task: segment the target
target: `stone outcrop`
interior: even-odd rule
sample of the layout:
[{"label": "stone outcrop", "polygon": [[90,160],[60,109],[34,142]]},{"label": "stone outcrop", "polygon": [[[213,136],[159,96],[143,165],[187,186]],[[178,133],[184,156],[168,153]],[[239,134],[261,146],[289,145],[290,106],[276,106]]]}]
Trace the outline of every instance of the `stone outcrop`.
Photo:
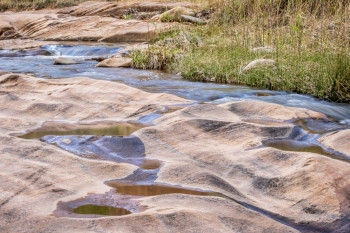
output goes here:
[{"label": "stone outcrop", "polygon": [[[27,38],[34,39],[58,41],[88,41],[119,42],[139,42],[148,41],[158,33],[169,29],[174,25],[167,23],[156,22],[153,20],[147,21],[146,19],[170,9],[174,9],[180,7],[191,7],[195,9],[196,5],[184,2],[178,3],[161,3],[157,2],[131,3],[120,3],[98,2],[88,1],[77,6],[56,10],[29,11],[23,12],[8,12],[0,13],[0,39]],[[150,16],[139,16],[146,13]]]},{"label": "stone outcrop", "polygon": [[251,62],[242,69],[242,72],[246,72],[253,69],[267,67],[273,67],[275,65],[276,61],[272,59],[257,59]]},{"label": "stone outcrop", "polygon": [[322,137],[319,141],[326,145],[326,146],[331,148],[336,151],[338,151],[346,155],[350,153],[350,131],[349,129],[347,130],[337,131],[329,133]]},{"label": "stone outcrop", "polygon": [[77,64],[78,62],[70,58],[64,57],[59,57],[54,61],[54,65],[70,65]]},{"label": "stone outcrop", "polygon": [[64,16],[54,13],[21,12],[16,13],[4,13],[0,14],[0,21],[10,20],[18,35],[23,38],[27,38],[44,40],[65,41],[93,41],[116,42],[141,42],[150,40],[157,33],[170,28],[171,25],[160,23],[153,23],[135,20],[117,20],[111,17],[91,16],[84,16],[80,17],[70,16]]},{"label": "stone outcrop", "polygon": [[48,41],[41,41],[29,39],[8,39],[6,40],[0,40],[0,49],[8,50],[23,49],[27,49],[36,48],[50,44],[55,44],[58,42]]},{"label": "stone outcrop", "polygon": [[131,67],[132,63],[132,59],[127,57],[114,57],[112,58],[108,58],[102,61],[95,66],[99,67]]},{"label": "stone outcrop", "polygon": [[[313,111],[260,102],[248,101],[235,102],[217,105],[203,104],[185,107],[190,101],[167,94],[150,94],[119,83],[83,78],[48,80],[22,75],[0,72],[0,153],[1,157],[0,170],[0,211],[2,232],[66,232],[72,229],[76,232],[94,232],[98,231],[125,232],[143,231],[148,232],[297,232],[347,232],[349,220],[350,164],[317,153],[284,151],[261,145],[264,140],[288,137],[296,126],[293,122],[299,119],[317,120],[328,119],[324,115]],[[154,182],[221,193],[215,196],[194,196],[183,194],[173,194],[139,197],[128,205],[135,209],[141,208],[139,212],[120,217],[86,218],[55,217],[51,214],[63,203],[81,199],[88,195],[97,194],[107,198],[116,194],[103,182],[113,179],[121,179],[138,172],[138,167],[134,165],[82,157],[39,140],[29,140],[13,136],[41,127],[45,122],[50,121],[50,125],[75,124],[132,121],[138,120],[154,112],[162,112],[163,116],[156,121],[154,126],[149,126],[136,131],[131,138],[137,139],[142,147],[145,158],[163,161]],[[348,138],[349,131],[341,131],[329,136],[324,143],[336,149],[340,148],[333,141]],[[115,147],[111,149],[123,152],[123,147]],[[343,152],[349,156],[348,148],[344,147]],[[88,137],[86,143],[97,138]],[[70,139],[62,142],[70,145]],[[126,199],[116,199],[118,203]]]},{"label": "stone outcrop", "polygon": [[198,5],[188,2],[154,2],[150,1],[136,2],[121,2],[117,3],[99,2],[89,1],[80,4],[79,6],[70,7],[62,9],[57,12],[60,14],[69,14],[73,16],[99,16],[112,17],[122,19],[128,16],[138,19],[148,19],[154,16],[177,7],[184,7],[193,9],[197,9]]}]

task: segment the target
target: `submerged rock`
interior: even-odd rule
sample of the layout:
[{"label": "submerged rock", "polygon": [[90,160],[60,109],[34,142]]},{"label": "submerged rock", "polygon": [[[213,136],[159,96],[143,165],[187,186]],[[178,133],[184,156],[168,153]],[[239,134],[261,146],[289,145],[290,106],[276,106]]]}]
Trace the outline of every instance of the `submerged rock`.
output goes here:
[{"label": "submerged rock", "polygon": [[132,59],[127,57],[111,57],[113,58],[108,58],[102,61],[95,66],[97,67],[131,67],[132,61]]},{"label": "submerged rock", "polygon": [[242,69],[243,72],[260,67],[260,68],[263,67],[267,67],[274,66],[276,62],[274,61],[276,60],[270,59],[258,59],[256,60],[255,60],[251,62],[246,66]]},{"label": "submerged rock", "polygon": [[54,61],[54,65],[67,65],[78,64],[78,62],[70,58],[63,57],[59,57]]}]

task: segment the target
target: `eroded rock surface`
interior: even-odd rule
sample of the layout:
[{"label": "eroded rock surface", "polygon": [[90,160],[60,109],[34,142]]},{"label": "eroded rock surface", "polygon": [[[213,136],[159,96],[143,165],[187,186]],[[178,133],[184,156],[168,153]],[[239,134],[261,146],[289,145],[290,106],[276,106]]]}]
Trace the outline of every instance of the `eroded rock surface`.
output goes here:
[{"label": "eroded rock surface", "polygon": [[131,67],[132,63],[132,59],[127,57],[112,57],[114,58],[109,58],[104,60],[96,65],[98,67]]},{"label": "eroded rock surface", "polygon": [[175,7],[185,6],[194,8],[196,5],[184,2],[176,3],[161,3],[157,2],[131,3],[120,3],[98,2],[88,1],[77,6],[56,10],[29,11],[23,12],[5,12],[0,14],[0,39],[28,38],[33,39],[63,41],[91,41],[116,42],[141,42],[148,41],[158,33],[171,28],[173,24],[150,21],[146,21],[153,16]]},{"label": "eroded rock surface", "polygon": [[[327,119],[324,115],[312,111],[259,102],[245,101],[218,105],[206,104],[184,107],[189,101],[167,94],[151,94],[118,83],[82,78],[50,80],[15,74],[0,72],[0,157],[0,197],[1,232],[66,232],[72,229],[76,232],[96,232],[100,231],[121,232],[143,231],[148,232],[251,232],[346,232],[349,226],[350,202],[350,165],[346,162],[307,152],[290,152],[262,146],[262,140],[287,137],[296,126],[292,123],[299,119]],[[84,158],[39,140],[18,138],[13,135],[39,128],[47,121],[73,123],[137,120],[146,115],[158,111],[165,115],[158,119],[155,126],[149,126],[136,131],[131,139],[142,147],[142,156],[152,161],[163,161],[154,179],[158,183],[166,184],[221,193],[221,196],[197,196],[182,194],[173,194],[139,197],[130,203],[125,198],[113,199],[111,188],[102,183],[108,180],[130,177],[137,179],[138,167],[131,164]],[[88,195],[102,203],[119,203],[138,211],[121,217],[85,218],[56,217],[52,214],[63,203],[78,200]],[[164,114],[166,106],[175,106],[177,110]],[[348,138],[349,131],[341,131],[340,138]],[[86,137],[81,145],[95,139]],[[123,152],[123,147],[114,148],[122,154],[130,151]],[[64,139],[62,143],[71,144],[72,140]],[[108,146],[112,150],[116,145],[112,144]],[[346,148],[342,151],[350,156]],[[337,139],[329,138],[330,142]]]},{"label": "eroded rock surface", "polygon": [[59,10],[58,13],[69,14],[75,16],[90,16],[94,15],[111,17],[124,19],[123,18],[127,17],[131,17],[139,19],[148,19],[156,15],[161,13],[172,9],[178,7],[183,7],[195,9],[199,7],[195,4],[187,2],[154,2],[150,1],[144,2],[121,2],[117,3],[99,2],[90,1],[82,3],[78,6],[70,7]]},{"label": "eroded rock surface", "polygon": [[335,131],[327,134],[319,140],[327,146],[333,149],[343,153],[345,154],[349,154],[350,152],[350,130],[348,129],[349,130]]}]

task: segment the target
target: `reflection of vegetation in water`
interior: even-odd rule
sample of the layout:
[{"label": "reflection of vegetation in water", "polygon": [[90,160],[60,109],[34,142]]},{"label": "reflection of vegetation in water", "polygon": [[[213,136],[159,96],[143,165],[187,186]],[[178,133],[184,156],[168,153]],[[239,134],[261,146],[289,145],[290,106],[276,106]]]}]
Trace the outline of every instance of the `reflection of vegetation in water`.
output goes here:
[{"label": "reflection of vegetation in water", "polygon": [[78,129],[62,131],[58,130],[40,131],[41,130],[31,132],[27,134],[20,136],[20,138],[27,139],[33,139],[40,138],[47,135],[55,135],[59,136],[66,135],[95,135],[116,136],[128,136],[137,130],[141,128],[141,126],[127,124],[129,125],[122,125],[110,127],[100,128],[94,128]]},{"label": "reflection of vegetation in water", "polygon": [[[138,68],[155,68],[168,69],[181,73],[187,79],[198,81],[212,81],[224,83],[242,84],[275,90],[284,90],[308,94],[325,99],[342,102],[350,102],[350,41],[348,37],[350,28],[347,24],[350,19],[349,9],[350,2],[345,0],[316,0],[312,1],[300,0],[268,0],[239,0],[235,1],[227,0],[208,1],[208,11],[214,10],[211,21],[205,26],[189,28],[179,28],[175,31],[161,35],[145,52],[137,51],[133,53],[134,66]],[[254,59],[275,59],[275,65],[257,67],[248,71],[242,72],[242,68]],[[253,51],[252,48],[270,46],[268,50]]]},{"label": "reflection of vegetation in water", "polygon": [[76,208],[75,208],[73,212],[77,214],[81,214],[100,215],[119,216],[130,214],[131,214],[131,212],[127,210],[122,208],[118,208],[110,206],[100,206],[89,204],[85,205],[83,205]]}]

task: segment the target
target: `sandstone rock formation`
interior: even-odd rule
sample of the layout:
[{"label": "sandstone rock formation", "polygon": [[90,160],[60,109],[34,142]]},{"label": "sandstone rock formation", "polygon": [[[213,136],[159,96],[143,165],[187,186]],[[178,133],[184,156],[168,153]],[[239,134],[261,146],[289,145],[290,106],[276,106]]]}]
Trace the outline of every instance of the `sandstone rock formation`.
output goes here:
[{"label": "sandstone rock formation", "polygon": [[[288,137],[296,126],[296,119],[306,119],[314,121],[328,119],[322,114],[303,109],[252,101],[233,102],[219,105],[201,104],[185,107],[190,101],[167,94],[151,94],[118,83],[82,78],[50,80],[15,74],[0,72],[0,157],[0,202],[0,232],[68,232],[95,232],[100,231],[123,232],[274,232],[345,232],[349,227],[350,205],[349,201],[350,185],[350,164],[317,153],[284,151],[263,145],[263,140]],[[146,177],[137,175],[140,167],[127,163],[121,163],[84,157],[39,140],[18,138],[14,136],[43,126],[45,122],[50,121],[50,125],[98,123],[137,120],[153,112],[160,112],[164,115],[156,121],[154,126],[148,126],[137,131],[129,139],[137,140],[145,158],[159,161],[163,164],[152,178],[156,184],[164,184],[214,192],[219,195],[207,196],[203,195],[171,194],[144,197],[140,196],[129,199],[116,193],[103,183],[107,180],[134,178],[133,182]],[[123,216],[108,216],[101,218],[84,218],[58,217],[52,214],[65,203],[81,200],[85,197],[104,203],[123,203],[134,212]],[[85,137],[80,145],[87,145],[99,137]],[[349,131],[341,131],[339,138],[349,138]],[[330,145],[338,137],[337,133],[324,144]],[[122,153],[125,147],[116,147],[109,147]],[[72,141],[66,139],[62,142],[69,145]],[[350,156],[346,147],[343,152]],[[167,107],[174,110],[166,112]]]},{"label": "sandstone rock formation", "polygon": [[349,154],[350,150],[350,130],[348,129],[349,130],[335,131],[327,134],[319,140],[323,143],[327,146],[335,150],[345,154]]},{"label": "sandstone rock formation", "polygon": [[[30,11],[14,13],[15,12],[5,12],[0,14],[0,39],[27,38],[44,40],[65,41],[93,41],[116,42],[141,42],[150,40],[156,34],[172,27],[172,24],[156,22],[154,20],[148,21],[142,20],[176,7],[184,6],[189,7],[196,7],[196,5],[184,2],[178,3],[159,3],[155,2],[141,3],[119,3],[97,2],[90,1],[81,4],[78,6],[55,10]],[[146,17],[127,16],[134,12],[143,12],[151,15]],[[123,19],[129,17],[128,21]]]},{"label": "sandstone rock formation", "polygon": [[54,65],[68,65],[77,64],[78,62],[70,58],[64,57],[59,57],[54,61]]},{"label": "sandstone rock formation", "polygon": [[69,14],[73,16],[91,16],[95,15],[123,19],[126,15],[130,15],[134,18],[139,19],[148,19],[154,16],[177,7],[182,7],[196,9],[199,7],[197,5],[189,2],[154,2],[150,1],[138,2],[120,2],[116,3],[100,2],[89,1],[80,4],[79,6],[70,7],[62,9],[57,12],[60,14]]},{"label": "sandstone rock formation", "polygon": [[127,57],[112,57],[114,58],[109,58],[102,61],[95,66],[99,67],[131,67],[132,61],[132,59]]},{"label": "sandstone rock formation", "polygon": [[14,50],[17,49],[25,49],[36,48],[42,46],[44,46],[50,44],[55,44],[58,42],[50,41],[41,41],[29,39],[9,39],[7,40],[0,40],[0,49]]}]

